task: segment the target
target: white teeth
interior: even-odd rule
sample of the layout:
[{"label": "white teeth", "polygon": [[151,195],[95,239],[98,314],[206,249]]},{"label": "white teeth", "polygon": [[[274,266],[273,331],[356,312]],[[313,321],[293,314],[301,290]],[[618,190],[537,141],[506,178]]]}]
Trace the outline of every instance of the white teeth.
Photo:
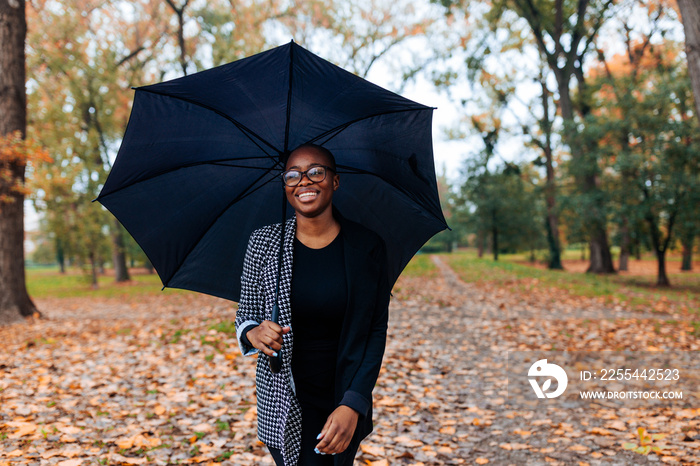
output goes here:
[{"label": "white teeth", "polygon": [[316,196],[317,193],[313,192],[305,192],[298,195],[299,198],[304,198],[314,196]]}]

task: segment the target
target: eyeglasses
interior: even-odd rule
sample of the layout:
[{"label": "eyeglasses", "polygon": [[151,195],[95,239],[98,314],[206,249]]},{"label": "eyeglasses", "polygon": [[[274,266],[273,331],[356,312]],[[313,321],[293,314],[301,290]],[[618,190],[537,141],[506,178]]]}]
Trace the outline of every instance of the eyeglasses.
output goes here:
[{"label": "eyeglasses", "polygon": [[305,174],[309,180],[314,183],[319,183],[325,180],[326,176],[327,170],[335,171],[330,166],[316,165],[304,171],[296,170],[288,170],[282,173],[282,178],[285,185],[289,187],[295,187],[300,183]]}]

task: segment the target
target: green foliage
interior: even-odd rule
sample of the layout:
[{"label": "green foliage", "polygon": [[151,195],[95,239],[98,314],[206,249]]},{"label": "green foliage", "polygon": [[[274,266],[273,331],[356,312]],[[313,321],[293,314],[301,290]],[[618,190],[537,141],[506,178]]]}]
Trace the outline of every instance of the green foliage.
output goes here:
[{"label": "green foliage", "polygon": [[665,447],[663,444],[654,444],[654,440],[660,440],[665,438],[665,434],[649,434],[644,427],[639,427],[637,430],[638,443],[628,442],[623,444],[623,448],[627,450],[631,450],[642,455],[646,455],[651,452],[662,454]]},{"label": "green foliage", "polygon": [[216,431],[218,432],[225,431],[229,431],[230,427],[229,423],[220,419],[215,421],[215,425],[216,423]]},{"label": "green foliage", "polygon": [[223,333],[231,335],[235,335],[236,333],[235,321],[225,320],[209,327],[209,328],[217,331]]},{"label": "green foliage", "polygon": [[466,181],[462,187],[461,198],[469,210],[468,229],[483,241],[488,241],[496,258],[499,253],[536,249],[544,245],[544,215],[542,204],[531,184],[525,181],[520,167],[514,164],[506,163],[492,170],[480,159],[469,160],[465,171]]},{"label": "green foliage", "polygon": [[[667,41],[653,46],[632,48],[628,55],[635,59],[628,67],[628,58],[619,57],[606,67],[606,73],[592,83],[592,94],[595,98],[595,111],[586,118],[586,129],[581,133],[586,145],[594,148],[599,158],[599,173],[603,178],[605,190],[610,199],[610,205],[621,228],[625,227],[634,235],[646,234],[653,251],[663,257],[672,245],[679,226],[682,234],[694,235],[700,212],[697,201],[700,197],[700,126],[694,113],[693,100],[685,62],[680,57],[677,44]],[[659,284],[666,284],[663,274],[658,277]]]},{"label": "green foliage", "polygon": [[438,190],[442,211],[448,225],[449,229],[442,231],[433,237],[421,248],[421,252],[451,252],[455,247],[467,245],[467,234],[466,219],[463,214],[464,206],[460,203],[458,194],[448,180],[444,173],[445,169],[443,167],[443,174],[438,176]]}]

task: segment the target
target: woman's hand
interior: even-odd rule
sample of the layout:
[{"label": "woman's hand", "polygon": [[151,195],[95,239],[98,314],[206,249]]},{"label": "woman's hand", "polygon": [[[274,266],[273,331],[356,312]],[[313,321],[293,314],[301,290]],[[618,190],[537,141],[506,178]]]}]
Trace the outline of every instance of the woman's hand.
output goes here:
[{"label": "woman's hand", "polygon": [[332,412],[328,418],[321,432],[317,438],[322,440],[316,445],[316,451],[322,454],[334,454],[343,452],[348,447],[356,429],[359,415],[355,410],[345,405],[341,405]]},{"label": "woman's hand", "polygon": [[282,336],[290,331],[290,327],[282,327],[276,323],[268,320],[266,320],[256,327],[255,327],[247,332],[246,336],[252,345],[270,357],[275,357],[281,348],[283,340]]}]

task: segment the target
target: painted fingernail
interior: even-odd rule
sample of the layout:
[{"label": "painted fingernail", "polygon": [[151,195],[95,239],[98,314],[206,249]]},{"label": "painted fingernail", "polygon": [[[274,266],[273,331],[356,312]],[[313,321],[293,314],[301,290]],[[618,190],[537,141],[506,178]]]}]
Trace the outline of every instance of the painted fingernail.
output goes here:
[{"label": "painted fingernail", "polygon": [[273,352],[273,355],[271,356],[276,357],[278,356],[278,353],[277,352]]},{"label": "painted fingernail", "polygon": [[321,438],[323,434],[321,433],[319,433],[316,439],[321,439]]},{"label": "painted fingernail", "polygon": [[316,448],[314,449],[315,453],[320,454],[322,453],[317,449],[319,448]]}]

